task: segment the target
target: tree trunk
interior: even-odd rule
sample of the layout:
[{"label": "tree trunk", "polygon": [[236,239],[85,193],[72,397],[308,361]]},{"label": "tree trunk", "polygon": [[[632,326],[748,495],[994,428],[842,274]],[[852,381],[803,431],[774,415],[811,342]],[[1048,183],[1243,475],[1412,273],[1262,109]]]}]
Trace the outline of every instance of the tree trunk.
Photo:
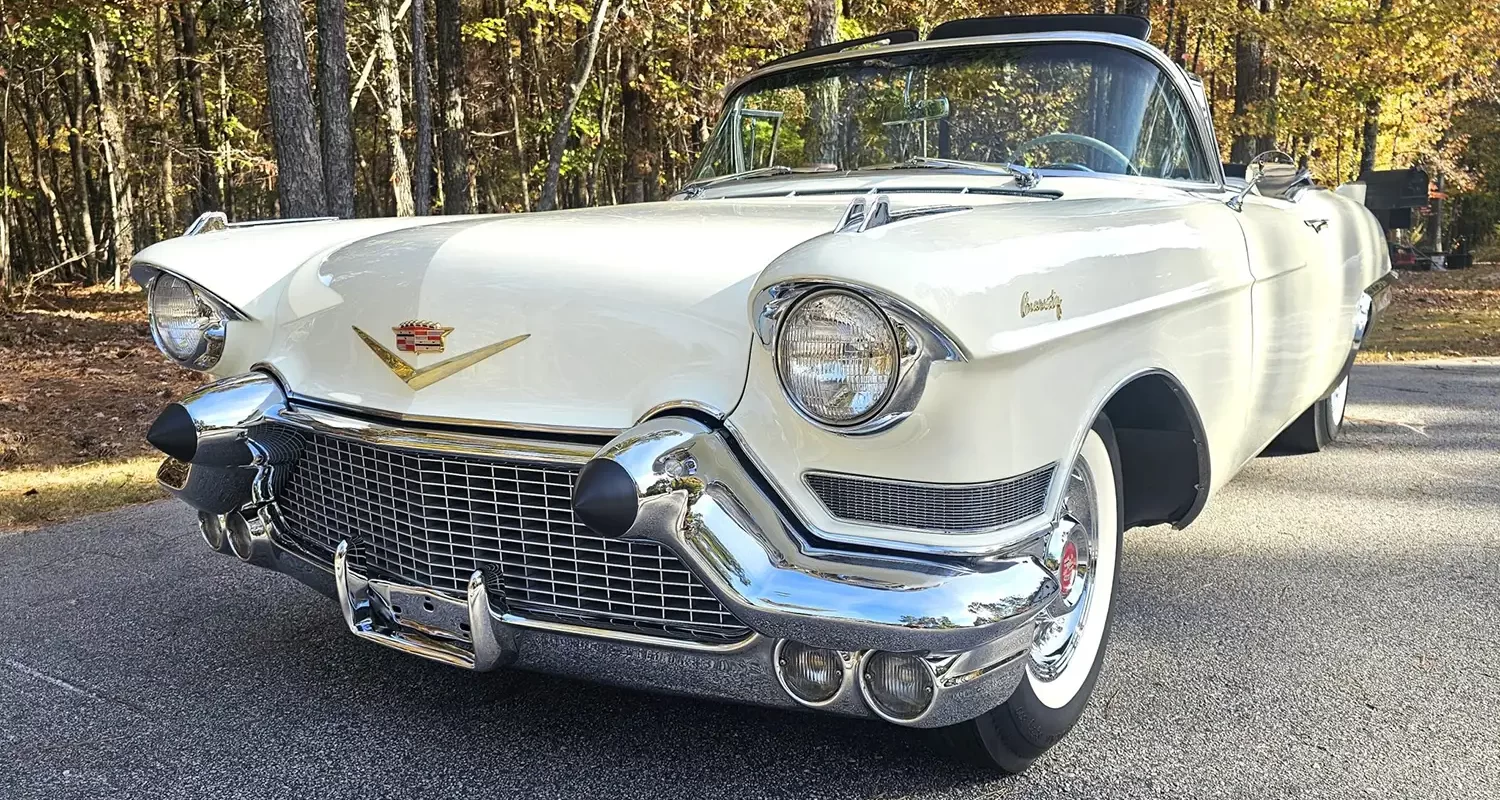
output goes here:
[{"label": "tree trunk", "polygon": [[1091,12],[1095,14],[1108,14],[1113,12],[1113,5],[1112,0],[1091,0],[1090,7]]},{"label": "tree trunk", "polygon": [[413,184],[413,197],[416,215],[426,215],[430,213],[432,204],[433,141],[430,88],[431,84],[427,56],[427,30],[426,0],[414,0],[411,10],[412,90],[416,132],[414,145],[415,153]]},{"label": "tree trunk", "polygon": [[196,0],[180,0],[179,11],[182,55],[185,62],[185,76],[187,85],[188,105],[197,152],[194,159],[198,167],[197,174],[196,210],[200,214],[206,211],[220,209],[222,205],[219,193],[221,177],[218,173],[204,93],[202,75],[203,67],[197,29],[198,23]]},{"label": "tree trunk", "polygon": [[304,42],[304,28],[298,0],[261,0],[269,107],[273,133],[273,146],[277,167],[277,185],[281,216],[285,218],[320,216],[326,213],[327,207],[320,150],[314,115],[314,107]]},{"label": "tree trunk", "polygon": [[1189,15],[1184,7],[1177,22],[1172,44],[1172,59],[1181,66],[1186,66],[1186,57]]},{"label": "tree trunk", "polygon": [[460,0],[435,0],[439,89],[443,110],[444,126],[441,135],[441,157],[443,208],[445,214],[467,214],[471,207],[469,202],[470,188],[466,140],[467,134],[463,102],[463,56],[461,44]]},{"label": "tree trunk", "polygon": [[1358,176],[1362,177],[1375,169],[1379,130],[1379,117],[1381,113],[1382,99],[1376,94],[1364,102],[1363,118],[1360,138],[1361,144]]},{"label": "tree trunk", "polygon": [[236,212],[234,188],[232,173],[233,163],[233,153],[230,140],[231,98],[227,85],[227,68],[225,57],[221,55],[218,64],[219,130],[220,148],[219,155],[216,160],[220,181],[220,194],[223,212],[232,219]]},{"label": "tree trunk", "polygon": [[346,0],[317,0],[317,59],[322,171],[327,203],[327,213],[342,218],[354,217],[354,147],[349,92],[349,73],[346,24]]},{"label": "tree trunk", "polygon": [[[1369,90],[1370,95],[1365,101],[1360,139],[1361,143],[1358,177],[1362,177],[1366,173],[1374,170],[1379,133],[1379,119],[1382,108],[1382,100],[1379,87],[1372,86]],[[1373,26],[1378,27],[1382,25],[1392,6],[1392,0],[1380,0],[1379,4],[1372,21]]]},{"label": "tree trunk", "polygon": [[[1251,118],[1265,112],[1263,105],[1269,95],[1266,83],[1266,56],[1265,45],[1255,33],[1241,32],[1235,37],[1235,93],[1233,117],[1237,124],[1231,147],[1231,162],[1236,163],[1247,163],[1264,150],[1260,147],[1267,139],[1274,141],[1274,135],[1268,132],[1265,121]],[[1265,12],[1270,0],[1240,0],[1243,7],[1252,12]]]},{"label": "tree trunk", "polygon": [[384,94],[386,129],[390,159],[390,181],[392,185],[396,216],[412,216],[414,211],[410,170],[402,142],[404,127],[400,81],[390,5],[390,0],[377,0],[376,16],[377,46],[381,59],[381,83]]},{"label": "tree trunk", "polygon": [[1123,14],[1149,18],[1150,6],[1150,0],[1123,0]]},{"label": "tree trunk", "polygon": [[557,194],[561,163],[571,132],[572,117],[591,70],[598,46],[604,20],[608,10],[609,0],[597,0],[586,38],[574,46],[574,66],[570,82],[567,86],[564,104],[558,115],[550,144],[548,167],[543,186],[539,209],[543,211],[552,210],[557,207]]},{"label": "tree trunk", "polygon": [[[85,116],[82,84],[84,65],[82,53],[75,53],[71,90],[64,81],[60,66],[58,77],[68,121],[68,139],[73,177],[72,184],[78,208],[78,224],[83,245],[83,252],[93,253],[98,247],[91,208],[93,203],[91,181],[82,134]],[[87,260],[88,276],[91,283],[98,283],[98,258],[92,256]]]},{"label": "tree trunk", "polygon": [[[65,261],[72,256],[67,237],[66,227],[59,209],[58,198],[52,184],[48,181],[46,169],[43,162],[43,152],[38,134],[39,129],[45,129],[41,117],[33,100],[27,98],[30,81],[26,81],[21,92],[17,96],[23,115],[23,128],[31,151],[31,166],[38,196],[41,215],[46,217],[51,238],[49,243],[56,261]],[[32,264],[33,269],[40,268],[41,264]]]},{"label": "tree trunk", "polygon": [[120,287],[122,271],[134,253],[134,199],[130,178],[130,158],[124,128],[120,118],[115,100],[112,69],[110,65],[111,43],[102,31],[89,33],[93,63],[94,81],[97,92],[98,116],[109,187],[112,249],[110,254],[114,272],[113,284],[116,288]]},{"label": "tree trunk", "polygon": [[621,92],[620,99],[622,117],[621,140],[625,163],[623,173],[623,201],[627,203],[637,203],[646,201],[646,182],[650,173],[650,152],[647,146],[647,124],[646,95],[638,83],[640,77],[636,51],[627,45],[622,52],[619,74]]},{"label": "tree trunk", "polygon": [[[809,116],[816,124],[804,144],[804,157],[807,162],[837,164],[839,160],[835,108],[838,102],[838,83],[834,78],[816,82],[808,87]],[[806,46],[810,48],[828,45],[838,40],[839,0],[807,0],[809,26]],[[773,152],[765,164],[746,164],[747,169],[770,165],[774,160]]]}]

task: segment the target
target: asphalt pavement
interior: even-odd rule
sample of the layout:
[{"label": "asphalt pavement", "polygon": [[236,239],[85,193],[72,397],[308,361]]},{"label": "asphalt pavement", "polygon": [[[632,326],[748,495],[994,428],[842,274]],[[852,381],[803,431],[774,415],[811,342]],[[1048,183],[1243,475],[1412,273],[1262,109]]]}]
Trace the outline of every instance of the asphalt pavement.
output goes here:
[{"label": "asphalt pavement", "polygon": [[922,737],[886,724],[654,696],[523,673],[468,674],[354,640],[331,602],[291,580],[243,565],[202,546],[187,508],[166,501],[0,538],[0,798],[609,797],[967,798],[972,797],[1497,798],[1500,789],[1500,362],[1360,366],[1355,373],[1345,437],[1323,455],[1259,459],[1248,467],[1186,532],[1154,527],[1127,534],[1113,640],[1094,700],[1074,734],[1023,777],[1000,778],[943,760]]}]

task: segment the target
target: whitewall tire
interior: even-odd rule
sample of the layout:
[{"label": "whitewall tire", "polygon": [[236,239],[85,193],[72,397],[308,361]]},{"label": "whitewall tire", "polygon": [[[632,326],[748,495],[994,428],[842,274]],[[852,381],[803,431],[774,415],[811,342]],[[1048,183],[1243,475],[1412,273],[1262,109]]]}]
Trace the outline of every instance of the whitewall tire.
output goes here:
[{"label": "whitewall tire", "polygon": [[1088,433],[1071,472],[1065,493],[1062,535],[1049,546],[1048,560],[1059,576],[1059,595],[1039,619],[1025,676],[1013,696],[999,707],[975,719],[940,730],[940,742],[956,756],[1013,774],[1025,769],[1071,730],[1083,713],[1099,675],[1109,635],[1123,534],[1120,460],[1110,420],[1101,416]]}]

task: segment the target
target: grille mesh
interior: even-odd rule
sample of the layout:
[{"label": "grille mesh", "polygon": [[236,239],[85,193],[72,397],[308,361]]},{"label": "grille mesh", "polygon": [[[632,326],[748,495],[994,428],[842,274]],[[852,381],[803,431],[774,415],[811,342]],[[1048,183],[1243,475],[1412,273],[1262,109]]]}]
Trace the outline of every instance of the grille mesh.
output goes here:
[{"label": "grille mesh", "polygon": [[277,501],[291,536],[300,544],[331,553],[341,539],[350,539],[355,563],[362,571],[461,596],[474,569],[482,567],[501,578],[501,587],[490,586],[511,610],[526,616],[711,642],[740,639],[749,632],[674,555],[654,543],[602,538],[574,520],[570,500],[578,467],[528,464],[377,446],[319,433],[306,435],[306,446]]},{"label": "grille mesh", "polygon": [[824,473],[806,473],[803,478],[833,517],[846,521],[905,528],[944,531],[982,530],[996,528],[1040,514],[1044,508],[1054,466],[1049,465],[1024,475],[983,484],[917,484]]}]

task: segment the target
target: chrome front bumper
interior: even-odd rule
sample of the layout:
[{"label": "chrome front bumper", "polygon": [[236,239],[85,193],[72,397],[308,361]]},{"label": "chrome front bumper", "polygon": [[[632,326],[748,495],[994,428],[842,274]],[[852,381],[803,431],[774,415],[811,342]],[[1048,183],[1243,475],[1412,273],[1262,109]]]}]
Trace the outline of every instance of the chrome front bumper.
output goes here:
[{"label": "chrome front bumper", "polygon": [[[451,665],[480,670],[509,666],[645,689],[784,707],[811,705],[834,713],[880,717],[915,727],[933,727],[972,718],[1004,702],[1024,676],[1038,618],[1056,594],[1055,566],[1046,555],[1060,528],[1044,529],[1011,555],[978,559],[939,559],[823,548],[803,539],[720,432],[683,416],[655,419],[626,432],[600,450],[593,460],[628,478],[635,512],[618,536],[654,541],[673,552],[753,634],[740,642],[708,644],[529,619],[492,606],[483,571],[475,569],[463,598],[359,575],[348,563],[346,542],[328,564],[302,551],[280,532],[276,493],[298,454],[273,432],[289,425],[346,436],[402,436],[411,447],[495,449],[494,437],[411,431],[289,406],[271,377],[254,373],[211,384],[162,414],[191,420],[197,446],[186,447],[184,431],[153,431],[153,442],[165,442],[191,462],[169,457],[158,476],[166,490],[198,509],[208,544],[256,565],[290,575],[339,601],[347,626],[359,638]],[[875,711],[860,693],[860,657],[871,651],[917,654],[932,674],[933,700],[926,713],[899,721]],[[837,651],[849,666],[834,697],[818,704],[803,703],[788,692],[777,676],[776,647],[782,639]]]}]

